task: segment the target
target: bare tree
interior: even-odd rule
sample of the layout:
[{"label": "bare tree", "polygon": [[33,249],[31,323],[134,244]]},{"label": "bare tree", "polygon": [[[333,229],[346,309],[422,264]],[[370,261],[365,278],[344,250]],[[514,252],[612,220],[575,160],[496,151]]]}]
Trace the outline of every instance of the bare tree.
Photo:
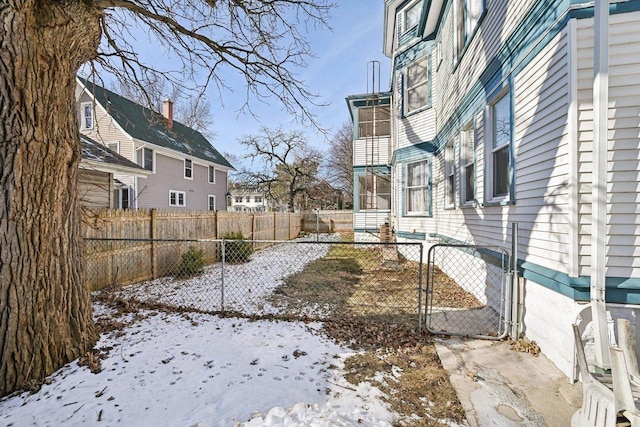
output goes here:
[{"label": "bare tree", "polygon": [[353,127],[351,122],[346,122],[338,129],[331,139],[329,145],[328,155],[325,160],[324,168],[327,179],[333,187],[342,191],[346,202],[352,203],[353,197]]},{"label": "bare tree", "polygon": [[310,147],[306,138],[301,131],[283,131],[281,127],[276,129],[270,129],[263,127],[260,134],[245,137],[238,142],[247,147],[248,154],[244,157],[254,162],[259,161],[263,169],[256,171],[245,169],[240,174],[241,180],[253,187],[262,189],[271,200],[278,201],[284,200],[289,211],[293,212],[297,202],[301,201],[305,195],[308,195],[317,181],[318,171],[322,156],[319,151]]},{"label": "bare tree", "polygon": [[136,52],[136,35],[143,34],[157,50],[157,54],[172,58],[171,69],[160,70],[162,76],[187,89],[214,83],[221,90],[227,88],[221,73],[225,67],[244,76],[247,101],[255,96],[259,100],[278,99],[287,110],[309,120],[314,120],[307,107],[314,97],[295,75],[296,68],[304,64],[310,52],[303,32],[308,26],[325,24],[330,7],[329,0],[144,0],[69,0],[65,1],[3,0],[0,6],[0,128],[0,394],[4,395],[31,382],[43,378],[65,363],[89,351],[98,337],[92,319],[90,295],[85,282],[77,176],[80,157],[79,133],[74,103],[75,79],[81,67],[89,62],[94,70],[119,75],[144,86],[145,79],[158,73]]}]

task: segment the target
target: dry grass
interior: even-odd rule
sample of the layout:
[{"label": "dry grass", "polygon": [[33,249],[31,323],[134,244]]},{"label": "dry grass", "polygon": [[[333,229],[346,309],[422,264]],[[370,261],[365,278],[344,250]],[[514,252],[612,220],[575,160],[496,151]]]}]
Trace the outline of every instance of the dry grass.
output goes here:
[{"label": "dry grass", "polygon": [[[332,307],[332,315],[324,323],[324,331],[339,342],[365,351],[346,360],[346,379],[354,385],[367,380],[385,392],[389,406],[399,414],[395,426],[442,426],[453,422],[460,423],[464,418],[464,411],[437,355],[430,336],[425,330],[418,331],[417,316],[417,291],[420,264],[397,257],[390,261],[389,252],[349,245],[334,245],[325,257],[307,265],[303,271],[288,277],[277,292],[279,301],[288,300],[290,305],[317,304]],[[443,282],[439,287],[439,298],[456,299],[470,305],[475,303],[465,291],[445,280],[445,274],[438,279]],[[449,298],[446,289],[454,290]]]}]

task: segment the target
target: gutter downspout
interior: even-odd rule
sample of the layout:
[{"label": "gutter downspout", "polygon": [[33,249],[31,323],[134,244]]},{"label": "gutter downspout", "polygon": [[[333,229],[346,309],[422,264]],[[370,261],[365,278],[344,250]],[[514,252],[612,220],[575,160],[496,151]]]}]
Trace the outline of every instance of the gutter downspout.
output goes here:
[{"label": "gutter downspout", "polygon": [[609,340],[607,323],[605,294],[606,270],[607,183],[608,109],[608,86],[609,82],[608,43],[609,0],[595,0],[594,13],[594,71],[593,94],[593,159],[592,188],[592,219],[590,297],[595,340],[596,366],[604,370],[610,369]]}]

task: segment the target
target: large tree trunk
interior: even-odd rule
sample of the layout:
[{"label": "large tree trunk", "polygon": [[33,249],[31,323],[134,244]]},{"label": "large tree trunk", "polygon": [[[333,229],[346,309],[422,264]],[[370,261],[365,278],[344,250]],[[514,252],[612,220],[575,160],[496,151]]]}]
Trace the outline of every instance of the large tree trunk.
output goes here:
[{"label": "large tree trunk", "polygon": [[81,64],[94,57],[100,37],[99,12],[88,9],[90,2],[45,0],[0,0],[0,326],[0,395],[4,395],[42,378],[91,349],[97,336],[92,320],[90,295],[84,280],[83,255],[77,187],[77,170],[80,159],[79,137],[74,104],[75,76]]}]

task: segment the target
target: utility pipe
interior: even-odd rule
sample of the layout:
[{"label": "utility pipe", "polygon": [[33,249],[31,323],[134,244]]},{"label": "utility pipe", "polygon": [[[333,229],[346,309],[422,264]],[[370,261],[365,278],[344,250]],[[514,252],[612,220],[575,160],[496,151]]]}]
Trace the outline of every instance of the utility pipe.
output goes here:
[{"label": "utility pipe", "polygon": [[594,329],[596,357],[596,366],[604,370],[610,369],[609,346],[609,339],[607,323],[605,294],[606,268],[606,239],[607,163],[608,127],[607,119],[608,103],[608,76],[609,72],[608,55],[608,36],[609,0],[595,0],[594,11],[594,70],[593,93],[593,154],[592,193],[592,223],[591,254],[590,299]]}]

